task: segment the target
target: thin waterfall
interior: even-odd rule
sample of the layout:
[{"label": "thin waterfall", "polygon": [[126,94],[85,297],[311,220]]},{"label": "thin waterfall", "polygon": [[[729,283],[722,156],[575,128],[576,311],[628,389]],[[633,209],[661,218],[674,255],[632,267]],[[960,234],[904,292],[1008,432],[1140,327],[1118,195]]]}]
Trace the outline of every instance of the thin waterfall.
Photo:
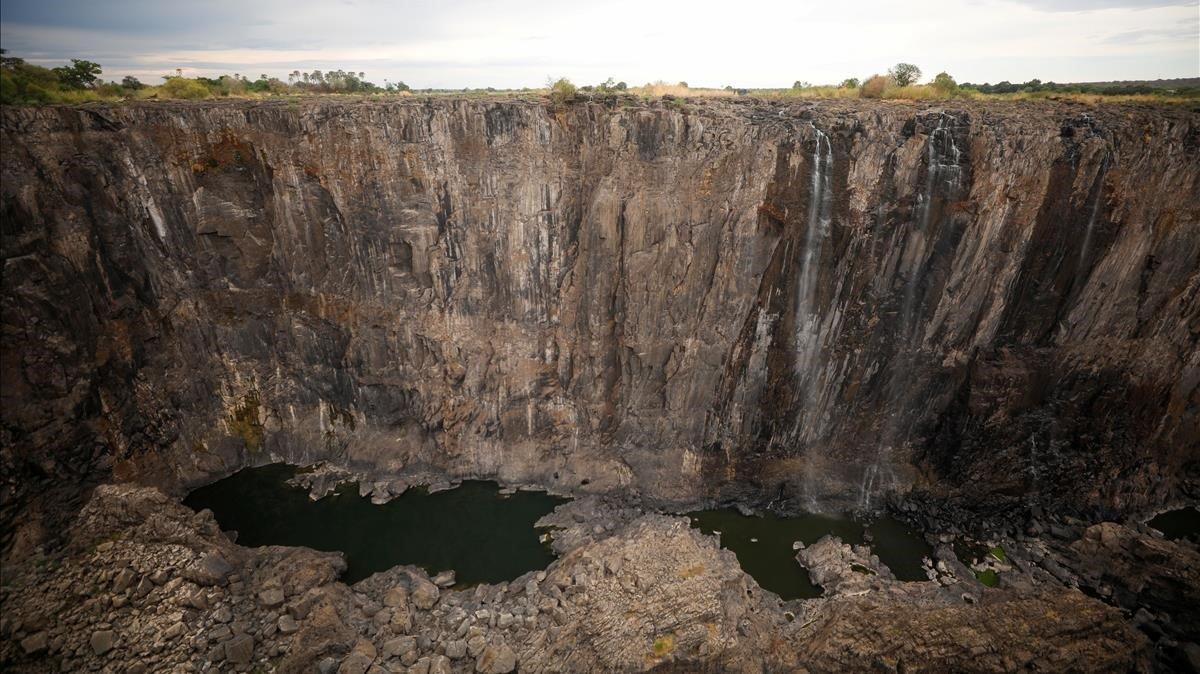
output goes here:
[{"label": "thin waterfall", "polygon": [[879,468],[877,461],[876,463],[868,467],[864,473],[860,490],[859,507],[863,510],[869,510],[872,494]]},{"label": "thin waterfall", "polygon": [[885,447],[877,453],[875,462],[865,470],[861,481],[858,508],[863,511],[869,511],[872,505],[874,494],[896,489],[899,484],[899,480],[891,463],[889,448]]},{"label": "thin waterfall", "polygon": [[802,377],[812,374],[815,357],[819,350],[819,336],[820,318],[816,305],[816,294],[819,277],[819,267],[821,250],[830,230],[832,207],[831,171],[832,167],[832,147],[827,135],[814,126],[814,148],[812,156],[812,175],[805,242],[798,274],[796,324],[796,373]]},{"label": "thin waterfall", "polygon": [[890,400],[887,404],[892,416],[878,442],[876,460],[864,472],[860,487],[859,506],[865,510],[870,509],[874,494],[885,487],[884,475],[890,476],[892,483],[896,482],[889,455],[901,441],[900,412],[908,406],[916,357],[921,341],[917,302],[919,277],[930,239],[936,233],[930,231],[935,196],[940,195],[947,199],[954,199],[961,188],[962,175],[961,154],[954,136],[954,117],[942,113],[927,139],[925,184],[918,197],[917,208],[901,264],[905,270],[905,284],[900,316],[899,336],[892,368]]},{"label": "thin waterfall", "polygon": [[[801,386],[800,409],[796,419],[796,431],[801,432],[810,407],[817,380],[819,365],[821,318],[817,309],[816,293],[818,284],[821,250],[831,228],[833,194],[831,173],[833,164],[832,144],[826,135],[812,124],[814,135],[814,147],[811,160],[812,172],[806,235],[798,276],[795,338],[796,352],[796,377]],[[815,494],[816,471],[812,459],[811,437],[805,450],[806,460],[804,483],[805,495],[809,508],[815,511],[820,509]]]},{"label": "thin waterfall", "polygon": [[910,238],[919,248],[911,256],[908,265],[905,293],[901,316],[903,333],[911,339],[916,328],[915,313],[918,276],[925,250],[932,210],[933,197],[940,188],[946,195],[954,195],[960,186],[961,178],[960,151],[955,141],[952,128],[947,128],[947,120],[954,120],[943,113],[939,119],[937,127],[931,132],[927,141],[927,156],[926,183],[923,191],[918,197],[918,215],[916,219],[918,226]]}]

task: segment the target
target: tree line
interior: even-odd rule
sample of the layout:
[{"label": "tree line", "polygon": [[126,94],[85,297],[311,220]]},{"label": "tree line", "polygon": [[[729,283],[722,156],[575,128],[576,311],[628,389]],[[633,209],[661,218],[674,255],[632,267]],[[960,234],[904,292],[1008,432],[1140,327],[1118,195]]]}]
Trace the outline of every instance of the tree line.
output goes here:
[{"label": "tree line", "polygon": [[[899,63],[889,69],[885,75],[876,74],[861,81],[857,78],[846,78],[837,87],[841,89],[857,90],[860,96],[867,98],[882,98],[889,92],[910,87],[927,87],[936,95],[947,97],[975,92],[982,94],[1050,93],[1077,94],[1124,95],[1151,94],[1173,96],[1195,96],[1200,93],[1197,87],[1185,85],[1178,86],[1171,82],[1156,84],[1141,82],[1075,83],[1062,84],[1035,78],[1022,83],[1002,81],[995,84],[985,83],[979,84],[967,82],[959,83],[948,73],[940,72],[925,85],[918,84],[923,73],[918,66],[908,63]],[[807,82],[797,81],[792,88],[796,90],[815,88]]]},{"label": "tree line", "polygon": [[71,102],[111,98],[165,98],[198,99],[216,96],[255,94],[284,94],[307,93],[336,94],[344,93],[361,94],[410,91],[409,86],[403,82],[386,82],[383,86],[370,82],[363,71],[330,70],[292,71],[286,81],[263,73],[253,80],[239,73],[217,77],[184,77],[181,69],[162,76],[163,84],[147,85],[134,76],[126,76],[119,82],[101,80],[102,67],[93,61],[71,58],[70,65],[48,68],[28,63],[24,59],[8,56],[6,50],[0,50],[0,103],[15,104]]}]

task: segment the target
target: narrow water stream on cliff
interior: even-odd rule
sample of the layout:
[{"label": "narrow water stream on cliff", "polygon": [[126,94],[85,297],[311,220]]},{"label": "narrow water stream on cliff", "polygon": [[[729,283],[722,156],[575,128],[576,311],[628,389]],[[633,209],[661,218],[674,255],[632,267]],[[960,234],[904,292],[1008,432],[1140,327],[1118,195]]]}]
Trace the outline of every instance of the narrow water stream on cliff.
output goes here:
[{"label": "narrow water stream on cliff", "polygon": [[921,558],[932,556],[932,550],[920,534],[894,518],[882,517],[865,524],[855,519],[817,514],[805,514],[784,517],[770,513],[748,516],[731,507],[688,513],[693,526],[708,534],[719,533],[721,546],[734,552],[741,566],[761,586],[785,599],[821,597],[822,589],[813,583],[807,571],[797,560],[793,545],[797,540],[809,546],[827,535],[837,536],[845,543],[858,545],[866,543],[869,535],[871,549],[898,579],[906,581],[923,581],[927,579]]},{"label": "narrow water stream on cliff", "polygon": [[531,570],[543,569],[555,558],[548,546],[540,542],[536,521],[566,500],[541,492],[521,491],[505,496],[495,482],[467,481],[455,488],[430,494],[417,486],[385,504],[377,505],[359,494],[355,483],[347,483],[325,498],[312,501],[307,490],[287,483],[299,470],[296,466],[274,464],[245,470],[189,493],[183,503],[196,510],[211,509],[223,530],[237,531],[237,542],[243,546],[288,545],[345,553],[348,568],[341,580],[351,584],[399,564],[417,564],[431,573],[453,569],[459,586],[507,581]]}]

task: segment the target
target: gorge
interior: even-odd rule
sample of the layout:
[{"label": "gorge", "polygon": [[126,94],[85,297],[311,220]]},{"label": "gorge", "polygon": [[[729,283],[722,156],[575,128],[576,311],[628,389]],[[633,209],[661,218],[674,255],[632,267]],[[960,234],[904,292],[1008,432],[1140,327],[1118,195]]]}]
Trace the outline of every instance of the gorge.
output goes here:
[{"label": "gorge", "polygon": [[[1077,669],[1119,671],[1200,667],[1198,548],[1188,540],[1165,540],[1143,521],[1200,497],[1200,110],[1181,105],[978,102],[651,100],[614,94],[560,105],[539,98],[246,101],[2,108],[2,517],[5,567],[54,558],[3,591],[21,617],[5,623],[0,662],[19,671],[92,666],[132,672],[141,628],[158,665],[292,671],[567,671],[652,669],[768,671]],[[417,485],[485,479],[574,498],[547,516],[559,560],[516,581],[441,592],[421,570],[400,566],[347,586],[340,556],[297,548],[237,546],[211,519],[178,504],[189,491],[249,467],[281,462],[310,467],[382,504]],[[786,601],[760,588],[714,540],[671,514],[733,504],[764,513],[891,513],[920,529],[934,547],[927,582],[900,582],[864,547],[828,537],[797,552],[824,596]],[[963,539],[1005,550],[997,588],[983,585],[952,544]],[[54,627],[44,608],[94,583],[77,631]]]}]

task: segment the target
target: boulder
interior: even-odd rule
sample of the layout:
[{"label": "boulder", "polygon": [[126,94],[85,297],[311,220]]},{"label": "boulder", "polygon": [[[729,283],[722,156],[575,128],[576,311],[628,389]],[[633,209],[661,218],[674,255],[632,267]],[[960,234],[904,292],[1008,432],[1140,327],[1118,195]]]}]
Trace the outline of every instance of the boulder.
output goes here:
[{"label": "boulder", "polygon": [[412,580],[413,586],[411,594],[412,600],[415,606],[420,609],[427,610],[431,609],[438,601],[440,594],[438,587],[433,583],[419,576],[413,575]]},{"label": "boulder", "polygon": [[259,593],[259,600],[262,605],[267,608],[275,608],[282,605],[285,599],[283,591],[279,588],[269,588]]},{"label": "boulder", "polygon": [[417,647],[416,638],[411,636],[402,636],[389,640],[383,644],[382,654],[385,659],[402,657],[407,654],[416,650]]},{"label": "boulder", "polygon": [[299,625],[295,619],[290,615],[285,613],[279,619],[277,623],[277,628],[281,634],[288,635],[295,633],[299,629]]},{"label": "boulder", "polygon": [[429,669],[429,674],[452,674],[452,667],[450,661],[446,656],[440,655],[436,655],[431,658]]},{"label": "boulder", "polygon": [[254,639],[250,635],[242,634],[236,636],[225,644],[225,653],[227,661],[235,664],[246,664],[250,663],[253,657],[254,645]]},{"label": "boulder", "polygon": [[206,586],[223,585],[227,582],[228,576],[233,572],[233,567],[218,553],[207,553],[185,571],[185,577],[200,585]]},{"label": "boulder", "polygon": [[93,652],[98,656],[102,656],[112,649],[115,641],[115,633],[111,630],[96,630],[92,635],[89,642]]},{"label": "boulder", "polygon": [[163,631],[162,636],[164,640],[174,640],[183,634],[186,630],[186,625],[181,621],[177,621]]},{"label": "boulder", "polygon": [[113,581],[113,592],[122,592],[131,586],[136,578],[136,572],[129,567],[125,567],[116,575]]},{"label": "boulder", "polygon": [[278,671],[293,672],[310,671],[311,663],[321,660],[323,656],[333,653],[341,654],[349,651],[357,636],[354,631],[345,624],[330,598],[323,598],[313,607],[301,628],[292,639],[292,646],[278,667]]},{"label": "boulder", "polygon": [[395,608],[390,617],[390,626],[393,632],[400,634],[408,633],[412,628],[412,616],[410,611],[407,607]]},{"label": "boulder", "polygon": [[372,664],[373,660],[363,653],[355,652],[345,658],[338,669],[336,674],[365,674]]},{"label": "boulder", "polygon": [[231,609],[227,606],[221,606],[213,612],[213,620],[219,623],[230,623],[233,619],[233,614]]},{"label": "boulder", "polygon": [[465,640],[457,639],[446,642],[445,651],[446,656],[455,660],[464,658],[467,654],[467,643]]},{"label": "boulder", "polygon": [[517,656],[508,645],[502,643],[488,645],[477,659],[475,669],[482,674],[507,674],[515,670],[517,663]]},{"label": "boulder", "polygon": [[372,661],[377,657],[377,650],[371,641],[366,639],[359,639],[355,644],[352,650],[352,653],[358,653],[363,655]]},{"label": "boulder", "polygon": [[48,634],[44,631],[40,631],[21,640],[21,647],[26,654],[30,655],[43,652],[47,650],[48,642]]},{"label": "boulder", "polygon": [[398,585],[391,588],[385,593],[383,602],[385,606],[394,608],[399,607],[407,607],[409,595],[408,589],[403,586]]}]

